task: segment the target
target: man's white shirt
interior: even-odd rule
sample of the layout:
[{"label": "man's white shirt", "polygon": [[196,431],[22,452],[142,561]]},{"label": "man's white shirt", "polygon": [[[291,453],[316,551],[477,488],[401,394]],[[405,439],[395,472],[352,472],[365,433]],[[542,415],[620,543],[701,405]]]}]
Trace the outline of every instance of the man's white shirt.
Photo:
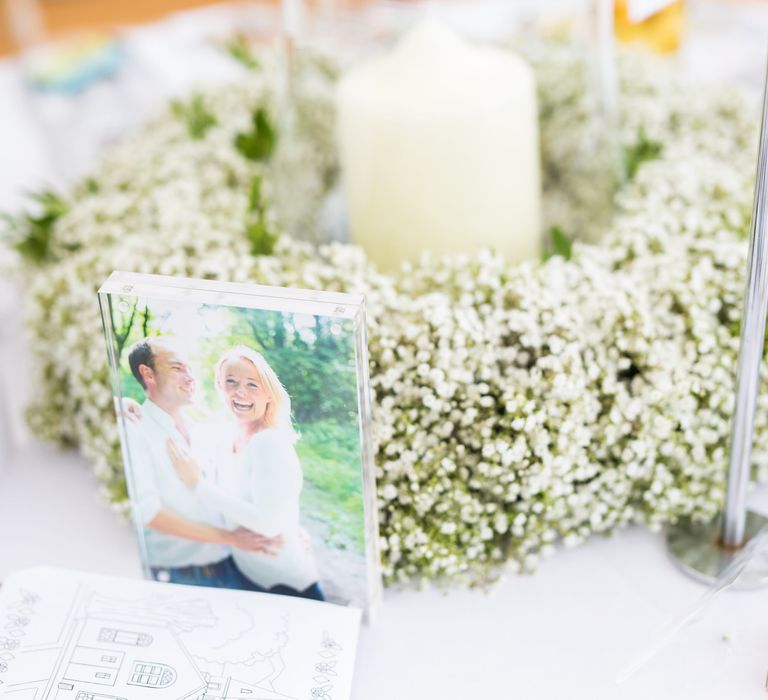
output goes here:
[{"label": "man's white shirt", "polygon": [[199,425],[189,425],[190,444],[176,428],[172,417],[147,398],[142,406],[143,418],[137,423],[128,423],[126,428],[130,466],[129,482],[132,504],[137,520],[144,528],[148,564],[152,567],[171,568],[212,564],[225,559],[230,553],[229,546],[218,544],[209,544],[162,533],[148,527],[148,523],[162,510],[170,511],[186,519],[219,527],[224,527],[223,517],[205,505],[194,491],[186,486],[176,473],[167,451],[167,442],[170,438],[190,452],[199,463],[205,464],[205,438]]}]

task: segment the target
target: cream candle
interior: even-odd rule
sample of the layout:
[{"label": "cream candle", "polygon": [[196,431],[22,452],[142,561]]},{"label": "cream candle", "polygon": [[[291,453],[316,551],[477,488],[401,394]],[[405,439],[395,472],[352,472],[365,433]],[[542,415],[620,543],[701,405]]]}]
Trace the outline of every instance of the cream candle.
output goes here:
[{"label": "cream candle", "polygon": [[523,60],[506,50],[469,44],[440,24],[428,21],[418,26],[390,53],[358,66],[341,79],[337,92],[339,149],[352,236],[383,269],[391,269],[404,259],[415,259],[425,248],[439,254],[469,252],[490,246],[515,261],[536,257],[540,252],[540,167],[535,81],[531,70]]}]

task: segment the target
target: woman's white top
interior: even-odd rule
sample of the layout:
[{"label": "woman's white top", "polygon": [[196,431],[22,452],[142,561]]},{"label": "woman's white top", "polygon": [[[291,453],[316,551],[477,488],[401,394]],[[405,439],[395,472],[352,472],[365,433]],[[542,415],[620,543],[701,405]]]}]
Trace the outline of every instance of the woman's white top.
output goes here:
[{"label": "woman's white top", "polygon": [[301,591],[318,581],[319,577],[310,542],[300,528],[300,496],[303,484],[303,472],[290,436],[281,430],[271,428],[255,433],[239,453],[233,453],[231,440],[218,466],[215,481],[209,474],[198,481],[197,491],[203,500],[217,509],[232,524],[242,526],[267,537],[283,536],[283,545],[274,549],[275,555],[233,549],[233,557],[240,570],[253,582],[267,589],[280,583]]}]

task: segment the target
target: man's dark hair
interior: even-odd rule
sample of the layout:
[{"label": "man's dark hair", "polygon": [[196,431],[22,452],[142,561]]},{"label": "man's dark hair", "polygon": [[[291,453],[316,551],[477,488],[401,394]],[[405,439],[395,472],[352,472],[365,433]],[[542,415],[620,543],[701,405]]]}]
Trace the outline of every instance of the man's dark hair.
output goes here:
[{"label": "man's dark hair", "polygon": [[145,365],[149,367],[154,371],[155,368],[153,351],[149,340],[146,339],[135,344],[131,350],[128,359],[130,368],[133,375],[145,390],[147,388],[144,380],[139,370],[139,365]]}]

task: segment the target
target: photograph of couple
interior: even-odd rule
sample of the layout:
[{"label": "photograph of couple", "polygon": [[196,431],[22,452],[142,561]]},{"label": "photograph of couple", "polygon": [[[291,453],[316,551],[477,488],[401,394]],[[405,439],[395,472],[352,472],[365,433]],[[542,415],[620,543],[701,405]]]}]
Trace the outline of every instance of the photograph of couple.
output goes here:
[{"label": "photograph of couple", "polygon": [[[131,299],[112,305],[113,326],[119,359],[120,394],[116,405],[122,422],[127,478],[135,522],[139,528],[146,568],[159,581],[276,593],[347,604],[365,604],[366,586],[365,540],[354,349],[348,328],[320,317],[256,310]],[[275,369],[291,380],[288,386]]]}]

